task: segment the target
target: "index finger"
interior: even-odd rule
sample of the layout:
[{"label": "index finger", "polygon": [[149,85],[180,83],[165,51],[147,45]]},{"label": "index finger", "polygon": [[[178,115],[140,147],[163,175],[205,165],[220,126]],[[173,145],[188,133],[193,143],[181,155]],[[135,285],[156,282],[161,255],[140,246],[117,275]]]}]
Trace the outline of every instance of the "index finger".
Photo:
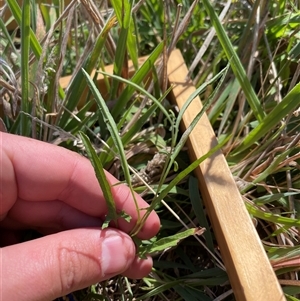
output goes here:
[{"label": "index finger", "polygon": [[[17,198],[31,202],[57,200],[62,201],[75,208],[89,215],[104,218],[107,213],[107,206],[104,197],[97,180],[91,163],[85,158],[76,153],[60,147],[32,139],[4,133],[0,133],[1,165],[6,167],[5,173],[0,172],[0,184],[6,184],[5,188],[9,193],[0,193],[1,203],[9,204],[2,208],[5,214],[5,208],[13,205]],[[110,186],[115,202],[118,211],[124,211],[133,218],[129,223],[123,220],[118,223],[120,229],[124,231],[128,232],[133,228],[137,221],[138,215],[130,189],[125,185]],[[143,239],[149,238],[155,235],[159,229],[160,224],[158,216],[155,212],[151,212],[148,218],[138,236]],[[138,194],[134,194],[142,216],[143,216],[148,205]],[[106,173],[107,179],[111,185],[118,183],[117,179],[107,172]],[[12,192],[17,190],[17,194]]]}]

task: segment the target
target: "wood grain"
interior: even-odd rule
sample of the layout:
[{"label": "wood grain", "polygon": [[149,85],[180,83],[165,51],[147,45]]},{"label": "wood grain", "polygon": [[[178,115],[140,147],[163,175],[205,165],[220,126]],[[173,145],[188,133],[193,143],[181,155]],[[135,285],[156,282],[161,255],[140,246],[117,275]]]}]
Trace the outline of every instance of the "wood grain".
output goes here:
[{"label": "wood grain", "polygon": [[[200,165],[195,171],[199,182],[200,190],[214,230],[236,299],[240,301],[244,300],[251,301],[276,301],[285,300],[282,290],[261,243],[260,239],[247,211],[224,156],[220,150]],[[188,98],[196,90],[191,81],[186,79],[188,71],[182,56],[179,50],[175,50],[171,55],[168,64],[168,76],[170,84],[174,85],[172,92],[172,99],[180,109]],[[190,157],[193,161],[205,154],[217,144],[217,140],[206,114],[204,114],[189,137],[188,146]],[[203,108],[199,97],[196,97],[183,116],[182,125],[182,130],[186,129],[197,114]]]}]

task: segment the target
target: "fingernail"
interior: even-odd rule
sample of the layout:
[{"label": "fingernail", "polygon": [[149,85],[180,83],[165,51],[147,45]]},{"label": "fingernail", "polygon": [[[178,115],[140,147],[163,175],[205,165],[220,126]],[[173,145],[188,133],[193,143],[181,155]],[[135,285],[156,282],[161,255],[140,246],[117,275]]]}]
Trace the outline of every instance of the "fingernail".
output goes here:
[{"label": "fingernail", "polygon": [[123,233],[117,233],[115,230],[107,230],[102,232],[101,239],[102,237],[101,244],[102,254],[101,258],[102,276],[115,275],[119,274],[125,271],[133,261],[135,254],[135,248],[133,242],[130,237]]}]

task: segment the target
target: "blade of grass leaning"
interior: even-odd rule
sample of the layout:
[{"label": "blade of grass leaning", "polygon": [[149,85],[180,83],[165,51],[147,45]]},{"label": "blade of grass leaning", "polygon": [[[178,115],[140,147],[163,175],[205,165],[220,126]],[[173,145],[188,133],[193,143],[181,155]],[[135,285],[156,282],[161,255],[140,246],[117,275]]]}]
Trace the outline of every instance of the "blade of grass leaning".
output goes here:
[{"label": "blade of grass leaning", "polygon": [[174,286],[174,290],[184,299],[182,300],[197,301],[210,301],[211,299],[204,293],[195,288],[190,285],[185,285],[179,284],[181,285],[176,285]]},{"label": "blade of grass leaning", "polygon": [[[164,280],[162,285],[160,281],[154,288],[150,288],[152,289],[144,295],[137,299],[137,301],[146,300],[154,300],[150,297],[155,297],[157,300],[157,296],[165,291],[168,291],[174,288],[174,286],[183,282],[183,280],[181,279],[174,280],[170,279],[166,279],[165,282]],[[160,300],[170,300],[165,298],[163,299]]]},{"label": "blade of grass leaning", "polygon": [[[85,78],[82,72],[80,70],[74,78],[71,83],[69,87],[65,100],[65,107],[68,109],[63,112],[62,116],[59,121],[59,126],[63,128],[68,121],[70,117],[70,113],[68,111],[72,112],[78,104],[81,96],[86,86],[86,81],[83,79]],[[110,17],[104,27],[98,36],[93,49],[89,56],[83,65],[83,68],[90,74],[95,67],[97,62],[99,58],[99,52],[100,54],[105,43],[107,37],[112,27],[114,26],[116,19],[115,17]]]},{"label": "blade of grass leaning", "polygon": [[[117,45],[116,51],[116,55],[114,61],[114,66],[113,70],[114,74],[121,76],[124,64],[124,60],[126,59],[126,55],[127,50],[126,46],[126,42],[128,34],[128,28],[121,28]],[[117,91],[118,93],[119,82],[115,80],[113,80],[111,84],[110,94],[109,99],[113,99],[117,98],[118,95]]]},{"label": "blade of grass leaning", "polygon": [[[226,76],[229,66],[229,64],[214,77],[209,81],[203,84],[197,89],[192,93],[181,109],[177,117],[174,127],[174,134],[172,138],[172,148],[174,148],[171,154],[167,164],[165,164],[159,184],[161,185],[164,183],[167,176],[171,168],[174,163],[177,156],[186,142],[190,134],[200,119],[206,111],[206,110],[211,104],[214,99],[214,97],[218,92]],[[216,81],[220,76],[221,78],[218,84],[213,93],[204,105],[199,113],[195,117],[191,123],[182,135],[178,143],[177,138],[179,133],[180,125],[183,115],[190,104],[195,98],[197,96],[209,85]]]},{"label": "blade of grass leaning", "polygon": [[230,95],[231,89],[233,86],[234,81],[230,81],[232,82],[226,83],[226,86],[219,95],[217,95],[216,99],[213,106],[208,113],[208,117],[212,126],[219,120],[219,117],[223,111],[226,106],[226,102],[229,95]]},{"label": "blade of grass leaning", "polygon": [[289,293],[294,295],[298,295],[300,292],[300,288],[296,286],[284,286],[283,289],[287,301],[299,301],[299,299],[288,294]]},{"label": "blade of grass leaning", "polygon": [[263,220],[264,220],[277,224],[281,224],[288,227],[300,227],[300,220],[286,217],[283,217],[279,215],[275,215],[275,214],[269,212],[265,212],[254,206],[248,203],[245,203],[247,208],[248,212],[254,216]]},{"label": "blade of grass leaning", "polygon": [[[282,201],[279,200],[284,199],[290,196],[299,195],[299,192],[287,192],[283,193],[279,193],[268,195],[264,195],[257,198],[252,201],[257,205],[262,205],[274,202],[278,202],[282,205],[284,205]],[[287,201],[285,201],[285,206],[287,203]]]},{"label": "blade of grass leaning", "polygon": [[148,108],[144,114],[134,123],[122,137],[122,141],[124,145],[128,144],[129,143],[131,138],[136,134],[149,119],[154,113],[157,108],[160,107],[157,105],[162,103],[162,102],[166,97],[169,93],[171,89],[171,86],[169,89],[165,91],[165,92],[152,106]]},{"label": "blade of grass leaning", "polygon": [[129,85],[133,86],[136,90],[140,92],[151,100],[156,103],[158,107],[163,113],[168,120],[168,121],[172,123],[172,119],[170,118],[169,114],[162,104],[152,95],[148,92],[142,87],[137,84],[136,84],[130,80],[127,80],[121,77],[101,71],[97,71],[100,73],[104,75],[109,76]]},{"label": "blade of grass leaning", "polygon": [[[214,90],[214,94],[210,97],[210,101],[214,99],[214,95],[219,91],[219,89],[225,78],[228,70],[229,69],[229,65],[227,65],[227,66],[211,79],[203,84],[193,92],[183,106],[178,114],[175,125],[175,129],[176,129],[173,145],[175,145],[179,133],[180,127],[180,123],[184,114],[186,110],[194,99],[196,97],[206,89],[206,87],[212,84],[220,78],[220,80],[217,86]],[[210,102],[208,100],[201,111],[201,116],[196,120],[196,124],[200,118],[208,107],[210,106]]]},{"label": "blade of grass leaning", "polygon": [[[162,100],[167,96],[171,89],[170,87],[153,105],[146,110],[144,114],[141,115],[137,121],[133,123],[133,124],[124,134],[121,138],[123,146],[125,147],[130,143],[132,138],[137,134],[142,127],[151,117],[157,109],[158,108],[158,104],[161,104]],[[110,148],[113,148],[113,140],[111,136],[106,141],[105,151],[100,154],[100,158],[103,163],[104,166],[113,160],[114,154],[113,156],[113,151],[109,151]],[[126,118],[126,113],[116,127],[120,130]]]},{"label": "blade of grass leaning", "polygon": [[297,257],[300,257],[300,250],[299,245],[293,246],[285,246],[285,248],[278,248],[278,246],[269,246],[265,245],[264,248],[266,249],[268,257],[272,262],[273,263],[278,263],[285,260],[290,259]]},{"label": "blade of grass leaning", "polygon": [[127,45],[127,49],[129,53],[131,59],[136,70],[137,68],[138,70],[138,61],[137,42],[136,37],[134,34],[135,30],[133,21],[132,16],[132,8],[133,2],[132,0],[128,1],[118,0],[113,0],[110,2],[113,7],[119,22],[123,28],[128,28],[127,30],[130,34],[127,35],[127,40],[126,38]]},{"label": "blade of grass leaning", "polygon": [[[137,84],[135,85],[140,85],[145,78],[146,76],[151,70],[153,68],[156,61],[162,52],[163,48],[163,43],[160,43],[152,52],[142,65],[141,65],[135,73],[130,80],[130,82]],[[135,90],[135,86],[131,85],[126,85],[126,87],[119,97],[118,100],[118,105],[114,106],[111,113],[113,117],[114,117],[116,121],[118,117],[122,112],[127,104],[127,103],[131,98]],[[117,77],[112,76],[114,80],[119,80],[119,78]],[[106,73],[101,73],[104,74]]]},{"label": "blade of grass leaning", "polygon": [[300,83],[298,83],[282,100],[281,102],[277,104],[275,108],[263,119],[261,123],[246,136],[241,143],[232,153],[232,155],[237,155],[243,151],[248,149],[261,138],[269,132],[271,132],[275,126],[281,122],[284,117],[293,112],[293,110],[299,106]]},{"label": "blade of grass leaning", "polygon": [[85,124],[84,119],[85,121],[88,117],[92,117],[88,114],[87,114],[90,109],[94,103],[93,104],[93,100],[90,100],[86,102],[86,103],[78,112],[75,116],[77,117],[70,119],[69,123],[66,124],[65,129],[66,131],[71,132],[72,132],[73,135],[77,133],[80,129],[81,131]]},{"label": "blade of grass leaning", "polygon": [[[154,102],[154,103],[145,114],[141,117],[139,121],[124,134],[121,139],[124,146],[126,145],[143,124],[142,122],[143,122],[147,121],[146,117],[148,116],[150,117],[158,107],[160,110],[166,117],[171,124],[173,124],[172,120],[169,113],[167,111],[164,107],[162,103],[161,103],[164,98],[169,92],[169,90],[166,91],[158,100],[152,95],[138,85],[128,80],[122,78],[115,75],[109,74],[105,72],[99,71],[99,73],[116,78],[120,81],[125,83],[129,86],[133,86],[135,89],[143,94],[147,97]],[[106,152],[102,152],[100,155],[100,159],[102,160],[103,164],[104,165],[109,162],[111,158],[110,154]],[[109,138],[107,142],[108,146],[112,146],[112,138]]]},{"label": "blade of grass leaning", "polygon": [[145,256],[146,254],[150,254],[155,252],[159,252],[171,247],[176,246],[181,240],[193,235],[197,234],[198,229],[196,228],[192,228],[182,232],[166,237],[160,239],[151,244],[142,246],[139,247],[138,254],[140,256]]},{"label": "blade of grass leaning", "polygon": [[104,196],[106,204],[108,209],[108,213],[104,222],[102,226],[102,229],[106,228],[108,225],[110,221],[114,221],[116,223],[119,216],[117,213],[109,182],[108,182],[102,165],[101,160],[99,160],[98,156],[91,143],[87,135],[86,136],[83,132],[79,132],[80,137],[85,147],[85,149],[92,165],[93,165],[96,176]]},{"label": "blade of grass leaning", "polygon": [[[7,0],[6,2],[8,5],[11,11],[11,12],[15,19],[17,23],[21,28],[22,26],[22,22],[24,22],[22,16],[24,13],[21,9],[17,1],[15,0]],[[29,28],[30,41],[30,45],[32,50],[38,60],[40,57],[42,52],[42,48],[35,35],[31,28]],[[23,1],[23,5],[24,7],[24,3]],[[30,19],[29,22],[30,24]]]},{"label": "blade of grass leaning", "polygon": [[[22,92],[21,110],[24,112],[29,113],[29,61],[30,39],[30,0],[24,0],[23,3],[22,9],[21,32],[21,94]],[[29,132],[29,121],[28,117],[21,113],[21,126],[20,130],[22,136],[28,136]]]},{"label": "blade of grass leaning", "polygon": [[0,28],[1,32],[4,36],[8,42],[11,47],[12,47],[13,51],[17,58],[17,63],[19,66],[21,58],[19,52],[16,48],[13,41],[12,40],[10,35],[1,17],[0,19]]},{"label": "blade of grass leaning", "polygon": [[[132,1],[113,0],[111,2],[117,17],[119,24],[120,24],[119,37],[117,44],[113,70],[114,74],[120,76],[122,72],[125,58],[126,60],[127,48],[127,40],[129,29],[130,20],[131,20]],[[111,86],[110,95],[110,99],[116,99],[119,85],[119,82],[113,79]]]},{"label": "blade of grass leaning", "polygon": [[227,57],[230,63],[231,67],[241,86],[243,91],[256,119],[260,122],[264,119],[265,113],[255,92],[248,78],[241,62],[236,52],[233,47],[233,46],[226,33],[214,9],[209,0],[203,0],[203,3],[211,21],[216,31],[218,38]]},{"label": "blade of grass leaning", "polygon": [[137,223],[135,227],[132,231],[134,233],[136,230],[136,228],[139,228],[141,218],[140,217],[140,210],[136,200],[134,192],[131,183],[131,179],[129,170],[122,142],[115,122],[109,111],[109,110],[105,102],[97,88],[87,72],[83,68],[82,71],[85,77],[89,87],[95,98],[95,100],[98,106],[100,111],[103,115],[104,120],[113,139],[114,143],[117,148],[120,161],[126,182],[128,185],[132,194],[137,213]]},{"label": "blade of grass leaning", "polygon": [[221,132],[222,133],[224,128],[228,122],[228,120],[233,111],[233,106],[235,105],[236,101],[237,98],[240,92],[240,85],[237,79],[234,79],[232,86],[231,84],[231,89],[227,99],[225,109],[222,115],[222,117],[220,125],[218,129],[218,135],[219,137]]},{"label": "blade of grass leaning", "polygon": [[143,217],[141,223],[142,223],[146,220],[150,213],[157,205],[157,204],[161,202],[173,188],[174,187],[183,179],[188,175],[204,161],[217,151],[221,149],[228,141],[230,139],[230,135],[228,137],[214,147],[207,153],[196,160],[192,163],[186,168],[178,174],[177,175],[167,186],[164,190],[162,190],[160,194],[153,199],[148,209],[146,214]]},{"label": "blade of grass leaning", "polygon": [[266,179],[269,176],[275,171],[278,169],[278,165],[282,163],[287,156],[294,150],[292,149],[287,149],[287,150],[276,156],[274,159],[262,173],[258,175],[258,177],[253,180],[252,183],[254,184],[259,183]]}]

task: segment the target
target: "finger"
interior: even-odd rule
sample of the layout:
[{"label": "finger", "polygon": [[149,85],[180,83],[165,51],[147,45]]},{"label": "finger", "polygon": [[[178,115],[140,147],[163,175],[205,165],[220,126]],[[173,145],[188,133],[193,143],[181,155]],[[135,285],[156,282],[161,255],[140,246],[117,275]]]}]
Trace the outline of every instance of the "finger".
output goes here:
[{"label": "finger", "polygon": [[133,279],[140,279],[146,276],[151,272],[153,264],[153,261],[151,257],[149,257],[145,259],[143,259],[136,257],[135,259],[129,267],[124,273],[121,274],[124,276]]},{"label": "finger", "polygon": [[[133,242],[128,235],[118,230],[107,229],[101,230],[95,228],[89,229],[79,229],[62,232],[39,239],[8,247],[2,249],[2,275],[5,280],[5,286],[3,286],[2,293],[3,300],[21,300],[25,301],[46,300],[52,300],[58,297],[112,277],[127,270],[135,259],[135,247]],[[130,273],[133,277],[142,275],[143,271],[148,271],[142,267],[142,273],[139,268],[139,263],[135,263],[136,272],[132,271]],[[14,289],[17,285],[18,289]]]},{"label": "finger", "polygon": [[[51,229],[52,232],[57,232],[70,229],[84,227],[101,227],[103,221],[99,218],[90,216],[60,201],[53,201],[35,202],[35,203],[28,201],[18,200],[8,214],[4,221],[0,222],[0,226],[4,228],[19,229],[31,229],[42,230]],[[40,232],[45,233],[45,230]]]},{"label": "finger", "polygon": [[[96,179],[93,168],[87,159],[65,149],[39,141],[23,137],[16,136],[4,133],[0,133],[0,146],[7,155],[4,159],[7,158],[12,162],[13,167],[9,166],[10,173],[14,173],[15,182],[9,187],[18,187],[18,195],[20,199],[31,201],[45,201],[60,200],[77,209],[89,215],[104,218],[107,213],[107,208],[103,194]],[[132,217],[131,223],[120,223],[121,229],[127,232],[131,230],[137,222],[138,214],[132,196],[128,187],[124,185],[117,185],[112,188],[112,193],[115,201],[116,207],[119,211],[123,210]],[[160,225],[159,219],[155,212],[152,212],[147,220],[138,237],[142,239],[147,239],[153,236],[158,232]],[[138,207],[143,208],[148,207],[147,203],[139,196],[135,195]],[[107,172],[107,178],[111,185],[115,184],[119,181]],[[8,195],[5,202],[12,205],[15,201],[15,195]],[[0,174],[1,182],[7,181],[6,174]],[[145,212],[145,210],[141,210],[141,217]]]},{"label": "finger", "polygon": [[[2,140],[0,135],[0,167],[1,165],[0,172],[0,221],[4,219],[6,215],[9,210],[13,205],[17,198],[17,187],[15,179],[14,168],[12,163],[9,159],[7,154],[6,153],[2,151],[1,144]],[[5,175],[4,173],[3,171],[5,171]],[[5,202],[2,200],[6,200]]]}]

